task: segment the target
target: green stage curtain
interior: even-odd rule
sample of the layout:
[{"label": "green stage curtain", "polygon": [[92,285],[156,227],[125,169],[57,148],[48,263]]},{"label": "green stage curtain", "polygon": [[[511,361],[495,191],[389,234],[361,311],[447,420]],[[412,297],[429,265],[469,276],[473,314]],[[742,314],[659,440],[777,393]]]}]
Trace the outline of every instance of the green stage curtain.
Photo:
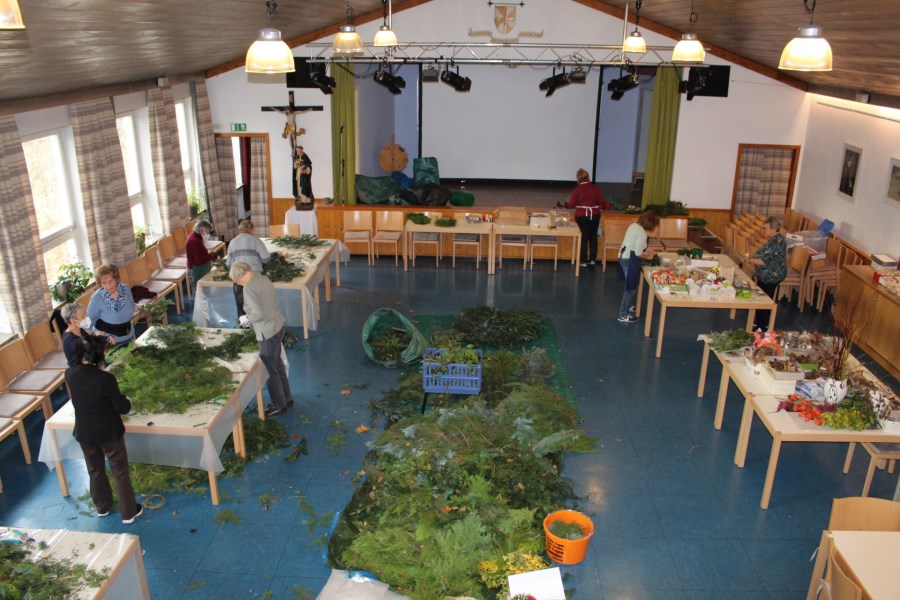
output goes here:
[{"label": "green stage curtain", "polygon": [[652,204],[664,204],[670,200],[676,135],[679,109],[679,77],[675,67],[661,67],[657,69],[654,87],[649,135],[649,142],[642,200],[642,207]]},{"label": "green stage curtain", "polygon": [[334,197],[335,204],[356,204],[355,185],[356,129],[356,91],[353,64],[334,62],[332,70],[332,75],[336,82],[331,102],[332,114],[333,163]]}]

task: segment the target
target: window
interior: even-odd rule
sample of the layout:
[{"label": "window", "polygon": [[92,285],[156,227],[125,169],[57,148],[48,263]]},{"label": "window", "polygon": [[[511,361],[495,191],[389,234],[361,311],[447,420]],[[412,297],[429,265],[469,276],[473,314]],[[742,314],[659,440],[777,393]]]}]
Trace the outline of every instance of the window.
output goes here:
[{"label": "window", "polygon": [[23,146],[32,192],[46,274],[49,282],[56,280],[62,265],[75,262],[91,265],[84,229],[77,224],[85,221],[73,196],[72,182],[77,181],[73,171],[69,169],[65,150],[65,146],[73,147],[70,132],[59,132],[24,140]]},{"label": "window", "polygon": [[182,164],[186,192],[190,195],[193,190],[199,190],[203,188],[199,163],[199,148],[193,111],[190,97],[175,104]]},{"label": "window", "polygon": [[134,117],[129,114],[117,118],[116,122],[119,140],[125,168],[126,180],[134,227],[148,227],[148,221],[144,203],[145,196],[143,190]]}]

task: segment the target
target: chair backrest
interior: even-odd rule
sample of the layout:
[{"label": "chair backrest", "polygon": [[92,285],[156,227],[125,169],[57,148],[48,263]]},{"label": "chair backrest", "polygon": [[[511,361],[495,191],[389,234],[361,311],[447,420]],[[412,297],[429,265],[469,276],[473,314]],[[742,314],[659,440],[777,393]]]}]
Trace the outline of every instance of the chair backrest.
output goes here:
[{"label": "chair backrest", "polygon": [[157,248],[149,248],[143,255],[145,262],[145,266],[147,270],[148,277],[152,277],[162,266]]},{"label": "chair backrest", "polygon": [[802,218],[802,214],[789,208],[786,212],[784,220],[784,229],[788,232],[794,233],[799,230],[799,225]]},{"label": "chair backrest", "polygon": [[75,302],[82,306],[86,310],[91,299],[94,293],[99,289],[96,284],[92,284],[81,294]]},{"label": "chair backrest", "polygon": [[183,227],[178,227],[173,230],[171,234],[177,250],[183,250],[186,245],[186,239],[187,235]]},{"label": "chair backrest", "polygon": [[829,592],[831,600],[861,600],[862,596],[862,591],[859,585],[847,575],[837,560],[833,551],[829,555],[829,559],[830,588],[826,588]]},{"label": "chair backrest", "polygon": [[128,264],[128,269],[132,279],[131,284],[134,285],[141,285],[151,278],[148,269],[146,256],[139,256]]},{"label": "chair backrest", "polygon": [[372,211],[366,211],[356,210],[354,211],[343,211],[343,221],[344,231],[372,231]]},{"label": "chair backrest", "polygon": [[375,212],[375,231],[402,231],[404,227],[405,215],[402,211],[391,211],[384,210]]},{"label": "chair backrest", "polygon": [[34,365],[39,359],[49,354],[59,350],[53,335],[49,322],[42,322],[28,330],[23,337],[25,348],[28,353],[30,362]]},{"label": "chair backrest", "polygon": [[842,245],[839,239],[832,236],[829,236],[826,242],[826,255],[827,261],[833,265],[839,265],[841,262]]},{"label": "chair backrest", "polygon": [[658,237],[661,239],[674,239],[687,240],[688,234],[688,218],[668,218],[660,219]]},{"label": "chair backrest", "polygon": [[789,258],[788,267],[802,276],[805,276],[807,270],[810,263],[810,258],[815,252],[807,247],[803,246],[801,247],[796,247],[792,250]]},{"label": "chair backrest", "polygon": [[160,260],[164,263],[177,255],[177,248],[174,240],[171,234],[160,238],[157,246],[160,254]]},{"label": "chair backrest", "polygon": [[900,531],[900,502],[871,497],[834,498],[831,513],[828,529],[833,530],[876,531]]},{"label": "chair backrest", "polygon": [[637,222],[637,217],[630,219],[614,219],[604,220],[602,227],[604,244],[608,245],[613,244],[621,244],[624,240],[625,234],[629,226],[633,223]]},{"label": "chair backrest", "polygon": [[8,342],[0,348],[0,368],[3,372],[7,383],[33,367],[33,362],[31,362],[25,347],[24,341],[20,338]]},{"label": "chair backrest", "polygon": [[283,236],[292,236],[299,237],[301,233],[299,224],[281,224],[271,225],[270,223],[268,231],[268,236],[273,238]]},{"label": "chair backrest", "polygon": [[138,282],[136,282],[134,277],[130,270],[131,263],[127,263],[129,264],[122,265],[118,267],[119,275],[119,281],[128,285],[137,285]]},{"label": "chair backrest", "polygon": [[750,251],[750,241],[749,237],[742,232],[739,231],[735,236],[734,243],[734,250],[737,255],[742,256]]}]

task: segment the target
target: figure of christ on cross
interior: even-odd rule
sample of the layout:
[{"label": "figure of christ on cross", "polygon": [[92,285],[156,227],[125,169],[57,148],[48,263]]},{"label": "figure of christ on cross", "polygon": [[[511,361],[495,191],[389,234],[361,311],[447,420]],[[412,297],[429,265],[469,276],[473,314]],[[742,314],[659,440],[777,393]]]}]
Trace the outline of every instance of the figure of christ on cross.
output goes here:
[{"label": "figure of christ on cross", "polygon": [[300,156],[297,150],[297,138],[307,132],[304,128],[299,128],[296,121],[297,115],[303,113],[310,111],[323,111],[323,106],[295,106],[294,99],[294,92],[289,90],[289,102],[288,106],[265,106],[260,109],[265,112],[278,112],[284,115],[286,119],[285,125],[281,136],[289,141],[291,149],[291,159],[293,167],[293,181],[292,186],[294,198],[298,197],[301,192],[298,185],[300,178]]}]

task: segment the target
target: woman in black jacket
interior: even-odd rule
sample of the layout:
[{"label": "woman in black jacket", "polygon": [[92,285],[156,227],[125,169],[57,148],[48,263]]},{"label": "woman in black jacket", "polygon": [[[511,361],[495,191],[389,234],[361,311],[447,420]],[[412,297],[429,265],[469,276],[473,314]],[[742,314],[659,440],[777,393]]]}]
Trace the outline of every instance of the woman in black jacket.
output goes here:
[{"label": "woman in black jacket", "polygon": [[74,437],[80,443],[87,465],[90,481],[90,493],[99,517],[108,516],[113,500],[111,486],[106,473],[105,458],[109,461],[110,468],[115,478],[121,516],[123,524],[131,524],[143,511],[142,505],[134,501],[135,497],[129,473],[126,446],[123,438],[125,430],[121,415],[130,412],[131,401],[120,391],[115,377],[101,368],[104,363],[106,340],[99,337],[87,335],[79,339],[75,346],[76,366],[67,369],[65,377],[75,413]]}]

